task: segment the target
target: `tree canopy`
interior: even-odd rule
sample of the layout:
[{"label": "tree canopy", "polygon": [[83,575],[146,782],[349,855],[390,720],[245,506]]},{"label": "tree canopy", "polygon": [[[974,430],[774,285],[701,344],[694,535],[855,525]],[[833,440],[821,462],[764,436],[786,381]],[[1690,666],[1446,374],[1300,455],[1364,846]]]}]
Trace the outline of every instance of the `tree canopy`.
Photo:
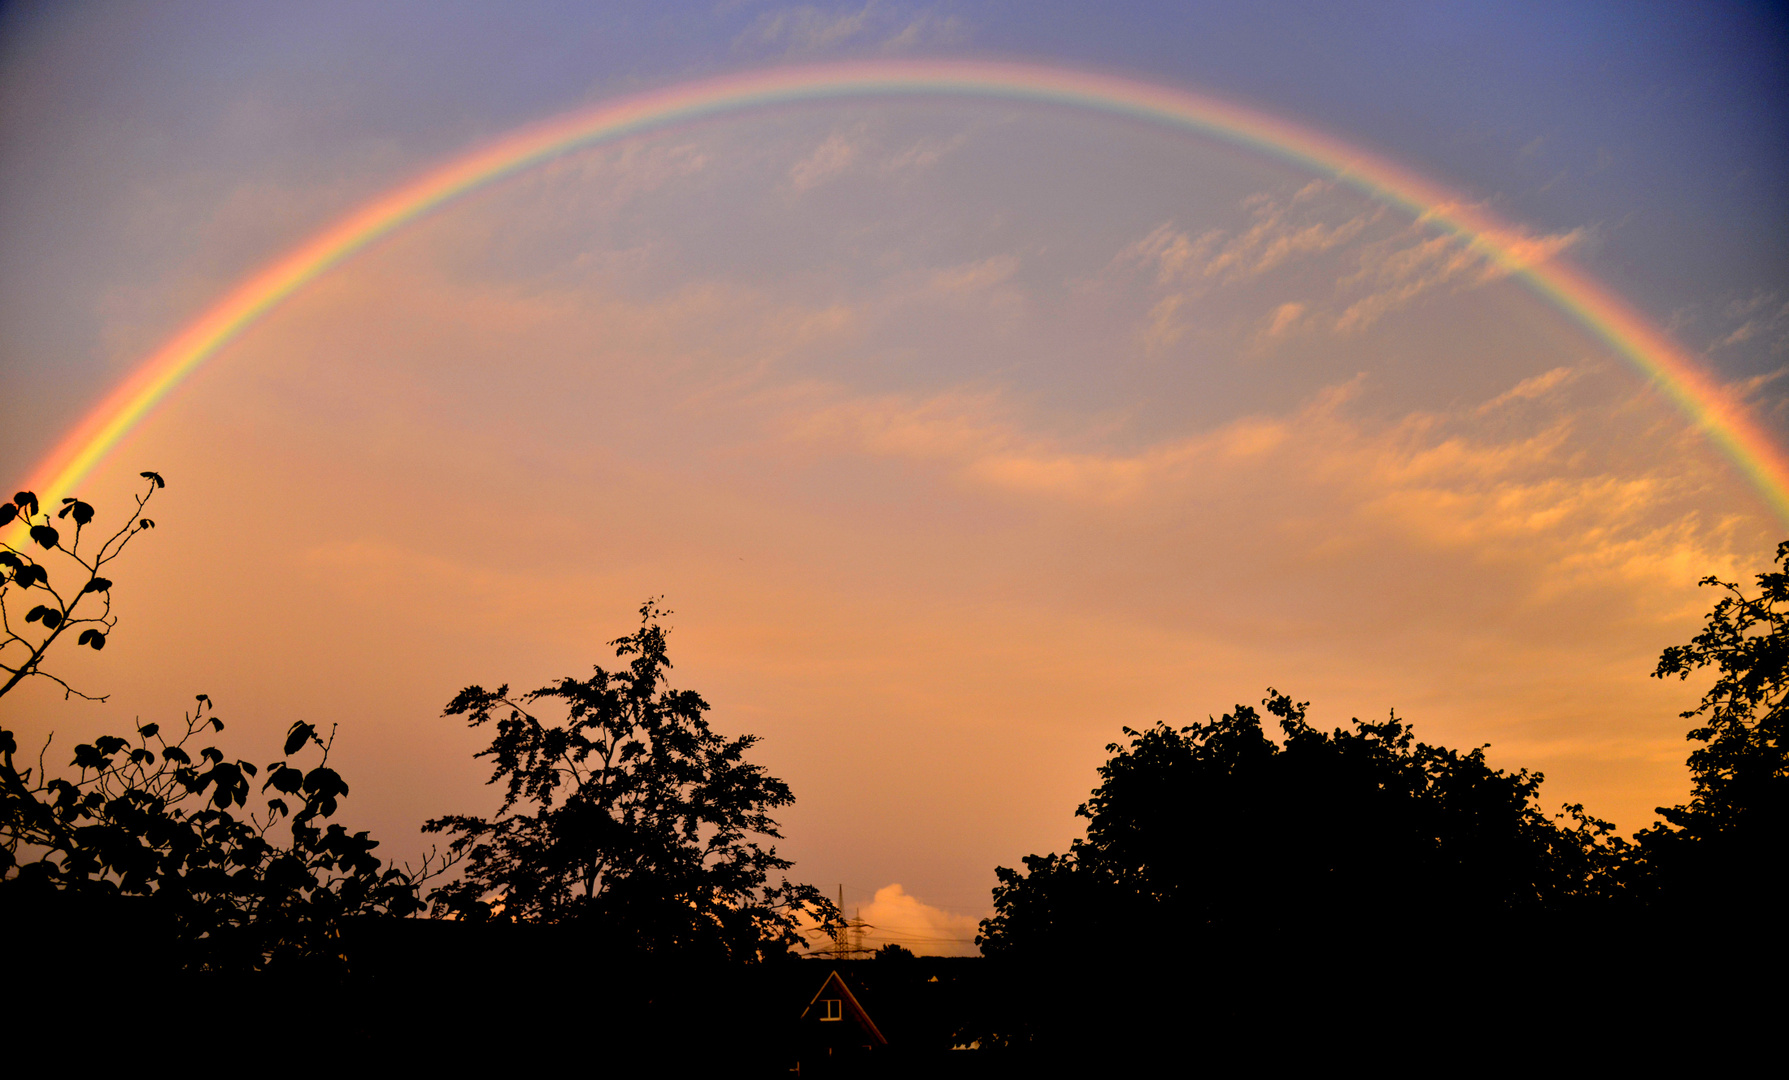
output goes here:
[{"label": "tree canopy", "polygon": [[1685,738],[1699,744],[1687,758],[1693,786],[1689,803],[1656,809],[1663,821],[1637,835],[1638,846],[1624,876],[1641,903],[1674,908],[1719,909],[1781,905],[1783,867],[1789,855],[1789,543],[1777,546],[1776,569],[1756,574],[1757,594],[1749,596],[1739,585],[1710,576],[1699,583],[1724,593],[1706,617],[1703,629],[1690,642],[1663,650],[1654,677],[1683,679],[1712,666],[1716,679],[1697,706],[1681,715],[1694,723]]},{"label": "tree canopy", "polygon": [[[67,770],[49,768],[47,743],[32,761],[21,753],[15,734],[0,728],[0,896],[16,919],[26,910],[40,928],[78,912],[94,942],[108,940],[93,927],[125,920],[147,930],[133,944],[187,970],[250,971],[290,960],[339,961],[335,938],[344,920],[365,914],[406,915],[419,910],[415,877],[375,858],[376,840],[331,821],[349,787],[328,762],[334,732],[325,740],[311,723],[295,722],[256,791],[262,768],[199,741],[225,728],[206,694],[179,726],[141,723],[131,736],[105,735],[75,746]],[[0,611],[5,617],[3,696],[32,676],[51,679],[69,694],[90,698],[40,666],[55,641],[78,626],[77,643],[99,650],[116,627],[107,568],[130,540],[154,524],[142,514],[163,478],[145,472],[148,487],[125,524],[88,555],[81,551],[82,532],[96,517],[90,504],[66,498],[56,519],[69,519],[73,530],[58,530],[31,492],[20,492],[0,515],[0,524],[23,518],[36,550],[0,545]],[[14,607],[29,608],[21,624],[14,619]]]},{"label": "tree canopy", "polygon": [[986,954],[1099,947],[1101,925],[1136,919],[1170,922],[1182,938],[1206,932],[1278,933],[1305,923],[1317,912],[1345,920],[1383,918],[1389,912],[1476,918],[1578,902],[1600,888],[1602,866],[1613,856],[1607,825],[1579,815],[1572,829],[1562,829],[1536,808],[1540,774],[1493,769],[1479,747],[1465,753],[1416,741],[1407,723],[1395,716],[1325,732],[1306,722],[1306,705],[1270,690],[1264,706],[1279,721],[1281,740],[1269,739],[1256,709],[1242,705],[1199,726],[1125,729],[1129,742],[1109,745],[1100,785],[1077,811],[1088,827],[1065,855],[1028,856],[1024,872],[999,867],[994,916],[983,923],[980,941]]},{"label": "tree canopy", "polygon": [[[494,727],[491,745],[477,755],[493,760],[490,783],[503,785],[503,803],[495,817],[449,816],[427,822],[425,830],[452,835],[451,850],[466,859],[460,879],[433,892],[434,913],[461,919],[580,924],[628,947],[645,951],[751,959],[785,951],[799,943],[798,917],[802,908],[826,909],[817,889],[769,877],[793,865],[759,840],[781,838],[771,812],[794,801],[788,786],[745,758],[757,737],[722,738],[707,722],[708,705],[697,693],[668,687],[665,612],[648,600],[637,632],[610,642],[623,666],[613,672],[597,666],[588,678],[567,677],[523,695],[468,686],[448,704],[445,715],[466,717],[470,727]],[[535,714],[543,704],[563,709],[564,721],[548,723]]]}]

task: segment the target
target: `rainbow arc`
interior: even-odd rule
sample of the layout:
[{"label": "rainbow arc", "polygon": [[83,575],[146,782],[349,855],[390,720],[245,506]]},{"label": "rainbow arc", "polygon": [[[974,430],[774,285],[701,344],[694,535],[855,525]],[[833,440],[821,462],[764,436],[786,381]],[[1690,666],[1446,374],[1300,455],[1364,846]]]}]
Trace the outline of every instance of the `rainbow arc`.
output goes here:
[{"label": "rainbow arc", "polygon": [[1244,145],[1367,193],[1453,235],[1547,298],[1642,373],[1739,468],[1779,518],[1789,523],[1789,461],[1736,397],[1715,382],[1689,355],[1612,292],[1560,257],[1534,261],[1519,231],[1402,166],[1290,121],[1211,97],[1121,78],[1036,65],[985,62],[877,61],[773,69],[692,82],[601,104],[529,126],[440,165],[362,205],[243,280],[141,362],[47,454],[27,484],[50,502],[75,490],[112,449],[182,383],[265,313],[375,241],[474,189],[577,149],[725,115],[805,102],[908,98],[986,99],[1071,108],[1132,119]]}]

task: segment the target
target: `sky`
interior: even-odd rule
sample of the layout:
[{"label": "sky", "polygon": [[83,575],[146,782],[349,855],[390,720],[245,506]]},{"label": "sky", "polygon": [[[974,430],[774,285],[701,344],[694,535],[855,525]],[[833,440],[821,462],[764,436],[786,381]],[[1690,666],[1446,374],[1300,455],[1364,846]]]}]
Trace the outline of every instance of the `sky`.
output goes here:
[{"label": "sky", "polygon": [[[717,731],[760,735],[755,758],[794,788],[778,849],[811,881],[917,952],[968,952],[998,866],[1069,845],[1099,764],[1124,727],[1191,723],[1283,689],[1326,728],[1396,710],[1422,738],[1544,773],[1546,808],[1575,802],[1631,832],[1688,794],[1683,719],[1705,685],[1649,679],[1661,649],[1690,638],[1713,599],[1700,577],[1746,578],[1766,566],[1785,524],[1731,458],[1635,367],[1546,296],[1384,199],[1272,152],[1154,124],[1021,101],[885,97],[746,110],[567,153],[429,212],[322,275],[228,343],[97,465],[80,493],[113,520],[147,468],[167,476],[148,534],[118,563],[114,643],[45,666],[106,703],[67,701],[48,683],[7,697],[0,723],[55,746],[183,713],[198,692],[216,700],[232,753],[261,760],[295,719],[335,725],[348,820],[400,861],[420,856],[424,818],[494,810],[478,738],[440,710],[466,684],[532,688],[605,662],[648,596],[670,608],[676,685],[703,693]],[[1598,281],[1660,330],[1779,448],[1789,441],[1788,22],[1769,6],[1728,4],[354,3],[7,4],[0,20],[0,467],[21,479],[141,361],[245,277],[382,192],[528,123],[697,79],[792,65],[887,58],[1020,61],[1147,82],[1259,110],[1398,165],[1508,226],[1507,241]]]}]

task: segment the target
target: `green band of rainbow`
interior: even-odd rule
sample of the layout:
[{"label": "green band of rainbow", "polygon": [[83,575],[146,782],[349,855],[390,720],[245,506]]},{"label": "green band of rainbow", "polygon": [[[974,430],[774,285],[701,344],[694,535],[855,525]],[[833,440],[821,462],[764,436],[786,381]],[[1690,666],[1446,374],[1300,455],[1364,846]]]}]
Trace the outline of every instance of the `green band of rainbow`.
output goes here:
[{"label": "green band of rainbow", "polygon": [[264,313],[368,244],[466,192],[576,148],[731,113],[793,103],[872,98],[976,98],[1064,106],[1151,122],[1251,147],[1350,185],[1451,233],[1544,295],[1641,371],[1742,471],[1780,518],[1789,523],[1789,463],[1736,397],[1710,379],[1685,353],[1608,290],[1558,258],[1535,262],[1524,253],[1518,232],[1404,168],[1309,129],[1213,98],[1114,77],[1032,65],[984,62],[880,61],[776,69],[693,82],[599,105],[530,126],[447,163],[372,200],[246,279],[145,360],[44,458],[29,485],[49,501],[72,492],[117,443],[181,382]]}]

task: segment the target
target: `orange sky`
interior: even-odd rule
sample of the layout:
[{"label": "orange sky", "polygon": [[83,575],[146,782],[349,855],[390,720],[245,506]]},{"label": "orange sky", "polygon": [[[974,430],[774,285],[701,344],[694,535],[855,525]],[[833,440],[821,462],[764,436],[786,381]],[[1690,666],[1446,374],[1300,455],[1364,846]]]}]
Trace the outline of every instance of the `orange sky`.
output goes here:
[{"label": "orange sky", "polygon": [[[115,515],[145,467],[168,476],[148,534],[114,573],[121,626],[103,655],[65,650],[52,668],[108,704],[63,703],[46,685],[9,696],[0,717],[28,745],[178,715],[196,692],[216,699],[232,752],[264,760],[293,720],[336,725],[349,821],[414,859],[424,817],[494,808],[474,734],[438,714],[464,684],[535,686],[612,658],[601,643],[631,631],[642,599],[664,595],[677,683],[707,697],[717,731],[762,735],[757,756],[798,795],[782,819],[795,871],[924,951],[966,951],[999,865],[1068,845],[1097,766],[1122,726],[1192,722],[1278,688],[1306,700],[1325,727],[1397,709],[1426,741],[1490,748],[1494,765],[1543,770],[1548,807],[1574,801],[1632,831],[1687,792],[1681,719],[1701,687],[1647,679],[1661,649],[1691,636],[1713,598],[1695,580],[1762,569],[1781,528],[1738,474],[1626,367],[1541,301],[1369,201],[1233,148],[1068,114],[967,105],[817,107],[682,130],[570,157],[456,203],[332,273],[235,342],[115,453],[83,497]],[[107,349],[119,370],[230,281],[244,231],[299,236],[339,189],[299,174],[237,186],[226,200],[166,189],[141,212],[180,216],[192,245],[179,273],[108,294]],[[1593,257],[1595,227],[1534,228],[1536,244]]]}]

